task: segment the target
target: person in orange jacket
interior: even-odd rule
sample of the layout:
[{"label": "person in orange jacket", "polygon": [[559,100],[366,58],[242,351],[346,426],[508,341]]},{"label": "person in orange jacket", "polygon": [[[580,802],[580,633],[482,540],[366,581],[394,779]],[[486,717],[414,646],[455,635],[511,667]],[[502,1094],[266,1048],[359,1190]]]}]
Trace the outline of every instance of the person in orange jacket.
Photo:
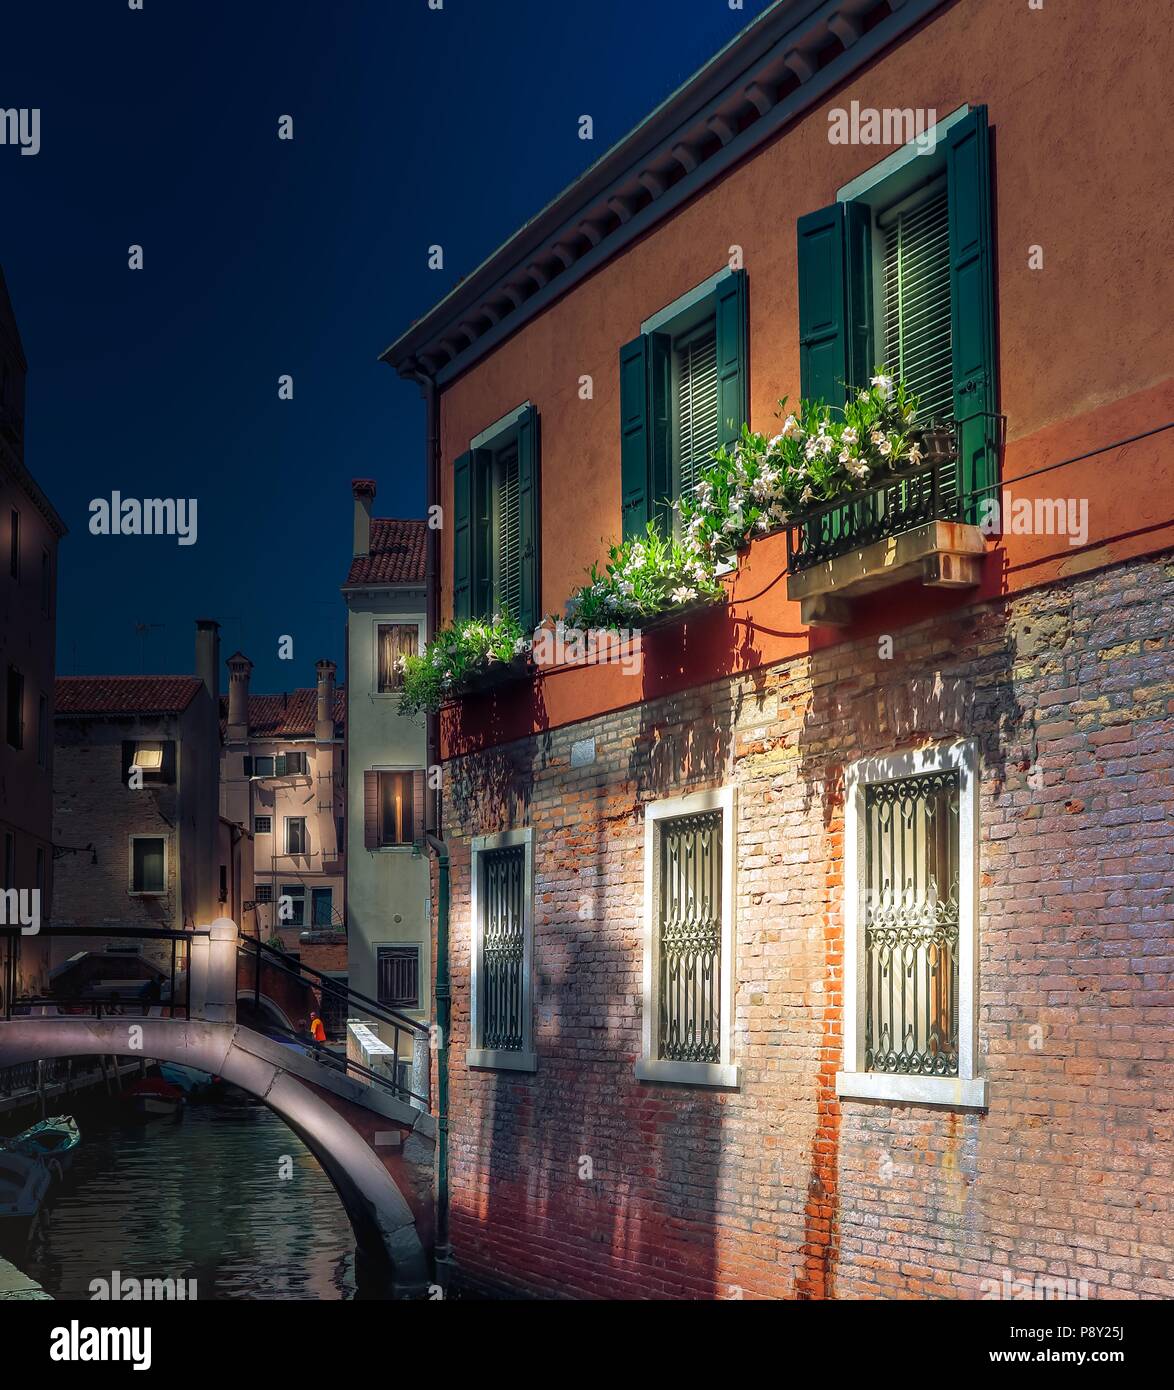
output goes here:
[{"label": "person in orange jacket", "polygon": [[312,1010],[311,1013],[310,1034],[314,1041],[323,1045],[326,1041],[326,1031],[323,1023],[317,1012]]}]

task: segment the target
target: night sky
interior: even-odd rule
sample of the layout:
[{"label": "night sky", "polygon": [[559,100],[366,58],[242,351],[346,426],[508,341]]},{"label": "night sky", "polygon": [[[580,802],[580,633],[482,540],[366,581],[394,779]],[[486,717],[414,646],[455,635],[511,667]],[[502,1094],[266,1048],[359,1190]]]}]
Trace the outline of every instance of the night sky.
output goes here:
[{"label": "night sky", "polygon": [[[140,13],[121,0],[7,0],[0,26],[0,108],[41,108],[40,151],[34,158],[0,145],[0,254],[29,361],[25,461],[71,528],[59,551],[58,672],[191,671],[196,616],[221,621],[223,657],[241,646],[256,664],[254,691],[312,685],[316,658],[343,660],[344,611],[338,590],[350,562],[352,476],[377,478],[377,515],[423,515],[423,400],[377,357],[391,341],[766,7],[761,0],[594,0],[445,0],[441,12],[420,0],[145,0]],[[117,490],[125,497],[197,498],[198,543],[180,547],[174,537],[100,537],[89,534],[89,502]],[[445,269],[427,269],[427,246],[444,246]],[[294,661],[276,659],[280,635],[294,636]],[[580,115],[593,116],[594,142],[578,139]],[[144,269],[127,269],[130,245],[143,246]],[[293,141],[276,138],[282,115],[293,116]],[[293,400],[278,400],[281,375],[293,376]]]}]

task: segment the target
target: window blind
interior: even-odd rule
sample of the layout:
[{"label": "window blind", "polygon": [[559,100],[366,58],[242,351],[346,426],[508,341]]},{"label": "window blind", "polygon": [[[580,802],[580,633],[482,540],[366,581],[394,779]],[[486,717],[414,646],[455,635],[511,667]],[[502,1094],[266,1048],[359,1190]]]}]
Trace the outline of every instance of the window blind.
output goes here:
[{"label": "window blind", "polygon": [[953,371],[952,367],[948,201],[946,187],[942,186],[911,205],[902,205],[879,221],[884,237],[883,296],[885,365],[920,399],[919,421],[947,420],[953,417]]},{"label": "window blind", "polygon": [[711,323],[701,332],[687,339],[677,347],[678,384],[676,405],[677,431],[678,496],[684,496],[694,488],[717,447],[719,430],[716,337],[716,326]]},{"label": "window blind", "polygon": [[508,609],[515,618],[519,617],[521,604],[520,502],[518,454],[514,448],[502,453],[497,463],[496,514],[497,544],[497,570],[495,588],[495,608],[500,610]]}]

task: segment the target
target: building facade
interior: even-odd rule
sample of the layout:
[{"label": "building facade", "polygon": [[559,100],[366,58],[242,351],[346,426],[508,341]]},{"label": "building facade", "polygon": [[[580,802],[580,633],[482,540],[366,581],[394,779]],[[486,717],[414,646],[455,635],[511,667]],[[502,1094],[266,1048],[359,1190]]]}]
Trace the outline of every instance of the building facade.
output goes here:
[{"label": "building facade", "polygon": [[399,714],[399,658],[423,648],[426,619],[424,576],[425,522],[371,517],[376,484],[368,479],[353,483],[354,539],[352,562],[342,591],[347,610],[347,763],[349,768],[347,873],[349,984],[352,989],[414,1019],[428,1020],[431,1008],[432,950],[429,904],[429,864],[423,848],[426,747],[424,719]]},{"label": "building facade", "polygon": [[[240,856],[248,850],[221,820],[219,801],[220,738],[217,717],[218,623],[204,618],[197,623],[195,676],[76,676],[59,678],[56,684],[54,799],[54,844],[58,852],[55,929],[66,934],[54,947],[54,966],[81,948],[80,938],[92,933],[117,942],[120,927],[186,932],[226,915],[243,877]],[[165,965],[171,946],[143,944],[142,954]]]},{"label": "building facade", "polygon": [[[1120,255],[1119,209],[1146,205],[1149,173],[1128,146],[1115,58],[1158,87],[1170,58],[1170,33],[1140,0],[1077,14],[980,4],[862,0],[837,8],[776,4],[387,350],[392,366],[436,391],[441,618],[481,616],[514,602],[528,625],[557,614],[614,538],[678,524],[668,503],[690,493],[714,448],[748,425],[770,437],[787,427],[780,399],[842,401],[885,363],[950,435],[949,448],[895,489],[772,521],[740,554],[719,602],[637,635],[638,663],[566,661],[443,710],[443,835],[452,857],[451,1220],[455,1265],[466,1282],[542,1294],[655,1298],[998,1297],[1040,1281],[1100,1297],[1171,1297],[1171,1229],[1160,1116],[1172,1075],[1169,1041],[1174,542],[1171,340],[1153,290],[1171,254],[1169,227],[1151,227]],[[1115,189],[1112,201],[1077,196],[1095,184]]]},{"label": "building facade", "polygon": [[324,658],[316,664],[317,686],[277,695],[250,694],[251,661],[239,651],[228,659],[228,696],[221,703],[224,742],[221,767],[222,811],[229,821],[245,826],[253,834],[254,876],[243,921],[246,930],[300,952],[314,942],[328,950],[319,962],[345,970],[345,844],[346,778],[343,758],[346,696],[335,684],[336,664]]},{"label": "building facade", "polygon": [[0,743],[0,886],[5,894],[5,923],[17,925],[18,934],[0,933],[0,1006],[16,997],[39,994],[46,985],[47,952],[32,932],[20,933],[21,920],[31,918],[33,898],[13,899],[10,894],[39,894],[35,913],[41,926],[51,925],[53,884],[52,790],[57,550],[66,526],[25,466],[25,387],[27,364],[4,278],[0,270],[0,544],[3,558],[0,573],[0,661],[4,677],[3,736]]}]

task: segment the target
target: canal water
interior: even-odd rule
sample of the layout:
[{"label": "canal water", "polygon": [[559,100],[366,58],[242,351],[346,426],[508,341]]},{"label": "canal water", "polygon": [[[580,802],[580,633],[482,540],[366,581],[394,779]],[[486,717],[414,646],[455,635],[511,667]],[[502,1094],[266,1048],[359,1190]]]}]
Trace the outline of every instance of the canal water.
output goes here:
[{"label": "canal water", "polygon": [[297,1136],[275,1115],[259,1103],[188,1105],[181,1118],[129,1124],[109,1102],[77,1112],[83,1138],[72,1168],[45,1212],[20,1267],[57,1299],[91,1299],[90,1281],[122,1277],[196,1279],[198,1299],[347,1299],[357,1297],[353,1232],[329,1179]]}]

